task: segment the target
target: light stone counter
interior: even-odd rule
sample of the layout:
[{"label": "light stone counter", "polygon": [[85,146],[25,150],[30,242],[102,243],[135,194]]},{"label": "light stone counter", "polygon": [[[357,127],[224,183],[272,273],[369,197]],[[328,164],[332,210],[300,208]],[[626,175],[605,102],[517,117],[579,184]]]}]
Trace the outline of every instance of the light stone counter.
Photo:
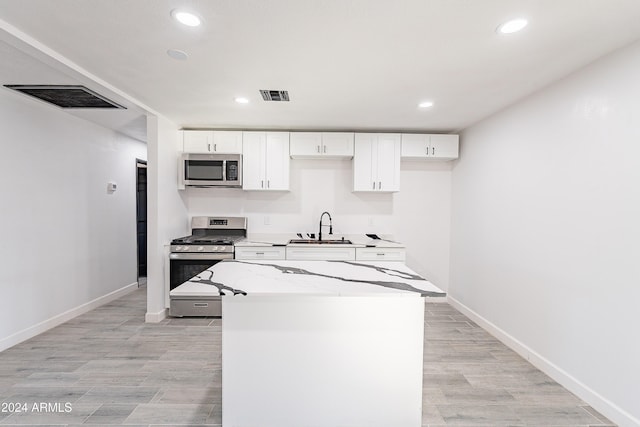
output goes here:
[{"label": "light stone counter", "polygon": [[[381,235],[379,239],[372,239],[363,234],[332,234],[334,235],[323,234],[323,240],[339,240],[344,237],[345,240],[350,240],[353,244],[326,245],[328,244],[289,244],[289,240],[299,239],[296,233],[287,233],[277,234],[249,234],[247,239],[237,242],[236,246],[246,247],[257,246],[259,247],[264,246],[303,246],[307,247],[312,246],[333,247],[337,246],[342,247],[368,247],[391,248],[402,248],[406,247],[402,243],[396,242],[387,236]],[[307,239],[307,235],[303,235],[303,238]]]},{"label": "light stone counter", "polygon": [[292,295],[329,295],[333,296],[356,295],[403,294],[430,297],[444,297],[445,293],[400,262],[319,261],[273,261],[223,260],[171,291],[171,298],[223,296],[223,301],[226,296],[263,295],[283,294]]},{"label": "light stone counter", "polygon": [[227,427],[243,426],[284,427],[317,426],[421,427],[423,378],[424,296],[443,297],[444,292],[399,262],[303,261],[262,261],[224,260],[172,291],[172,295],[200,295],[204,292],[221,296],[222,306],[222,426]]}]

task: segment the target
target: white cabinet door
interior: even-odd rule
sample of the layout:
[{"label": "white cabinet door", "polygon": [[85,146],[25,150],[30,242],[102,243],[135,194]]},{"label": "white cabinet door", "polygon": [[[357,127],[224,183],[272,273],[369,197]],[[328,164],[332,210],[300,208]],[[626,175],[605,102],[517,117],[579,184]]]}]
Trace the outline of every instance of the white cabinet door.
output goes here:
[{"label": "white cabinet door", "polygon": [[183,132],[183,151],[186,153],[199,153],[242,154],[242,131],[216,131],[194,130],[187,130]]},{"label": "white cabinet door", "polygon": [[276,246],[254,247],[255,246],[247,247],[243,247],[235,246],[235,258],[243,260],[257,260],[261,259],[270,260],[284,260],[286,252],[284,246],[274,247]]},{"label": "white cabinet door", "polygon": [[289,260],[355,260],[355,248],[352,247],[348,248],[307,247],[303,248],[287,246],[286,251],[286,259]]},{"label": "white cabinet door", "polygon": [[290,156],[295,158],[296,157],[314,157],[321,156],[322,152],[322,134],[317,132],[290,132]]},{"label": "white cabinet door", "polygon": [[328,157],[340,157],[351,158],[354,154],[354,133],[346,132],[326,132],[322,134],[322,148],[321,146],[322,155]]},{"label": "white cabinet door", "polygon": [[450,160],[458,158],[458,154],[459,136],[446,134],[402,134],[402,148],[401,155],[403,158],[414,159],[440,160]]},{"label": "white cabinet door", "polygon": [[266,132],[266,146],[265,167],[266,173],[265,178],[267,190],[289,190],[289,165],[290,161],[289,154],[289,132]]},{"label": "white cabinet door", "polygon": [[389,192],[392,191],[399,191],[400,187],[400,165],[401,139],[399,134],[379,134],[377,146],[377,190]]},{"label": "white cabinet door", "polygon": [[377,176],[374,176],[373,166],[374,160],[374,146],[377,146],[377,138],[375,134],[362,134],[356,133],[355,137],[353,167],[353,191],[375,191],[377,185],[376,180]]},{"label": "white cabinet door", "polygon": [[354,133],[346,132],[292,132],[290,135],[290,156],[293,158],[349,158],[353,157]]},{"label": "white cabinet door", "polygon": [[183,133],[183,152],[188,153],[207,153],[211,152],[213,140],[213,131],[185,130]]},{"label": "white cabinet door", "polygon": [[405,261],[405,248],[367,248],[356,248],[356,260],[367,261]]},{"label": "white cabinet door", "polygon": [[289,132],[243,132],[243,190],[289,190]]},{"label": "white cabinet door", "polygon": [[354,191],[379,191],[386,192],[399,191],[400,185],[400,161],[401,141],[400,134],[355,134],[354,158],[353,162],[354,184]]},{"label": "white cabinet door", "polygon": [[430,149],[429,156],[434,159],[455,159],[459,157],[459,135],[433,134],[430,137]]},{"label": "white cabinet door", "polygon": [[406,158],[424,158],[429,155],[430,143],[430,137],[426,134],[402,134],[401,139],[401,157]]},{"label": "white cabinet door", "polygon": [[243,132],[243,190],[263,190],[265,187],[265,168],[266,146],[266,134],[263,132]]},{"label": "white cabinet door", "polygon": [[212,152],[217,153],[223,153],[242,154],[242,131],[213,131],[212,140]]}]

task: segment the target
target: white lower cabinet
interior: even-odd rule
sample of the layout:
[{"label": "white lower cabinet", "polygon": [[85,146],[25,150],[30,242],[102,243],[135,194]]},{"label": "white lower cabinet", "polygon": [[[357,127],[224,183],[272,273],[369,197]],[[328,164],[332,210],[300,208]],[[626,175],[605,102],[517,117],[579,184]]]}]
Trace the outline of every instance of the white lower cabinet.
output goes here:
[{"label": "white lower cabinet", "polygon": [[405,252],[405,248],[377,248],[365,247],[363,248],[356,248],[355,258],[359,261],[405,261],[406,256]]},{"label": "white lower cabinet", "polygon": [[329,248],[325,247],[296,247],[288,246],[286,249],[286,259],[289,260],[356,260],[356,248],[350,247],[342,247],[338,248],[334,247]]},{"label": "white lower cabinet", "polygon": [[235,259],[244,260],[284,260],[286,257],[286,251],[284,246],[272,246],[258,247],[254,246],[248,247],[241,247],[235,246]]}]

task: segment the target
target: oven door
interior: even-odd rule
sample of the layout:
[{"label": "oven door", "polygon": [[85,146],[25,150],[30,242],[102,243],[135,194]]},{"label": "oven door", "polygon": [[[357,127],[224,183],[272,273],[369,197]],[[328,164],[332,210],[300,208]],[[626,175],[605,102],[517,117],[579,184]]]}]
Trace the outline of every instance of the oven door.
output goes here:
[{"label": "oven door", "polygon": [[169,286],[171,290],[192,278],[208,268],[225,259],[233,259],[233,253],[172,253],[169,255],[170,267],[170,275]]}]

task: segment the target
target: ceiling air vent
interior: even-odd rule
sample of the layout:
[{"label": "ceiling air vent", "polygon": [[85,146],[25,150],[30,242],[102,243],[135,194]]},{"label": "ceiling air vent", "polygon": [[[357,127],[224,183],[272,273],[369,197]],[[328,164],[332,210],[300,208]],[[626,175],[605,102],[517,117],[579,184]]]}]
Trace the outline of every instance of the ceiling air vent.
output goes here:
[{"label": "ceiling air vent", "polygon": [[288,91],[284,90],[260,90],[260,92],[264,101],[290,101]]},{"label": "ceiling air vent", "polygon": [[63,108],[87,108],[110,109],[126,109],[126,108],[104,97],[81,85],[5,85],[5,87],[15,90]]}]

